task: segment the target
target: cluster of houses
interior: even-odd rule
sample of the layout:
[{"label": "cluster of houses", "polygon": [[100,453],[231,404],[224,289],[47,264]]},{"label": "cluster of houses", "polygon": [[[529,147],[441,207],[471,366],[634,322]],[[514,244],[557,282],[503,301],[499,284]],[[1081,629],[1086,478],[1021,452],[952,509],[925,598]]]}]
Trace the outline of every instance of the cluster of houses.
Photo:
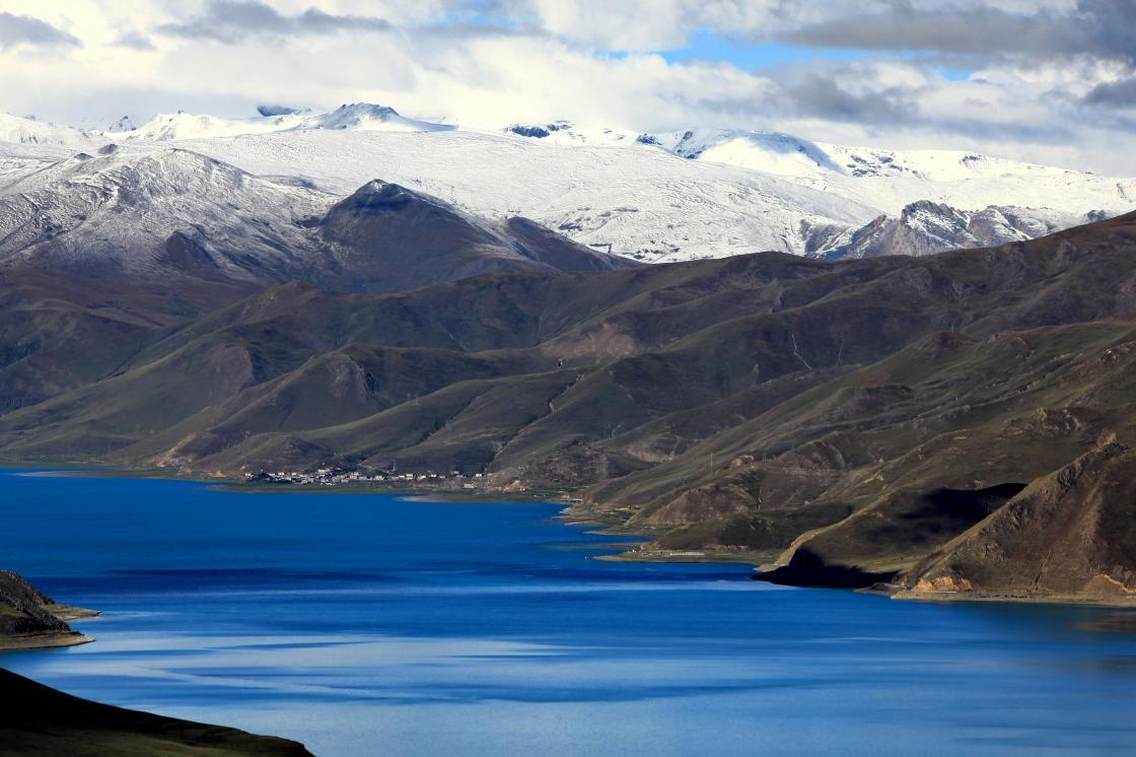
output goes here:
[{"label": "cluster of houses", "polygon": [[368,472],[338,468],[325,467],[310,471],[261,471],[245,474],[246,481],[253,483],[268,483],[333,486],[338,485],[372,483],[404,485],[432,485],[473,489],[478,488],[487,481],[484,473],[467,474],[454,470],[447,474],[442,474],[429,471],[421,472]]}]

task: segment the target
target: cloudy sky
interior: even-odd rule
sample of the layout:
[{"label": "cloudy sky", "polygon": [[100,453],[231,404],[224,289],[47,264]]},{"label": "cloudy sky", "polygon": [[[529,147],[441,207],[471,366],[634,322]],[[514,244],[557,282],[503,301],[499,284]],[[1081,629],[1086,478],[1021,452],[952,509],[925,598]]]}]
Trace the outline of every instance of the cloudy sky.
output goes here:
[{"label": "cloudy sky", "polygon": [[368,101],[391,105],[405,114],[479,126],[564,118],[579,122],[646,130],[709,126],[776,129],[820,140],[890,147],[934,147],[966,149],[1112,174],[1136,175],[1136,0],[518,0],[1,0],[0,5],[0,110],[61,122],[100,127],[127,113],[139,122],[158,112],[178,110],[249,116],[260,103],[329,108],[344,102]]}]

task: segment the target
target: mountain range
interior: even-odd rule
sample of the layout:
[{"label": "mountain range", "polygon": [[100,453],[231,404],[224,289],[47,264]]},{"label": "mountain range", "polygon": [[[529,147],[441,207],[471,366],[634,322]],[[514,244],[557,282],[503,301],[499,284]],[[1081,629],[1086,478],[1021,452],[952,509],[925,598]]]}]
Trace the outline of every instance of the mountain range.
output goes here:
[{"label": "mountain range", "polygon": [[[82,154],[57,162],[0,189],[0,269],[67,273],[92,278],[114,278],[245,282],[256,285],[300,279],[336,288],[398,290],[494,270],[584,270],[633,265],[631,261],[600,254],[557,235],[541,234],[536,225],[515,217],[494,221],[467,214],[440,200],[374,179],[342,199],[305,186],[261,178],[196,152],[171,148],[140,154],[108,150],[96,156]],[[414,228],[414,256],[406,254],[402,225]],[[431,249],[430,239],[444,240],[444,250]],[[444,270],[430,263],[444,252]]]},{"label": "mountain range", "polygon": [[48,170],[61,159],[113,150],[124,156],[159,155],[174,148],[206,156],[262,178],[342,198],[375,177],[424,192],[476,214],[498,219],[520,214],[585,245],[645,262],[672,262],[769,250],[833,259],[890,254],[915,254],[1025,240],[1129,210],[1136,195],[1136,180],[1022,163],[966,152],[854,148],[765,131],[696,128],[674,132],[648,133],[554,122],[475,129],[405,117],[391,107],[353,102],[326,113],[263,105],[260,116],[237,119],[182,113],[162,114],[137,127],[127,116],[104,130],[83,130],[1,115],[0,119],[0,186]]},{"label": "mountain range", "polygon": [[[292,126],[265,133],[180,140],[124,138],[76,153],[73,145],[6,144],[0,212],[0,458],[11,461],[98,463],[216,477],[332,468],[382,474],[452,472],[497,490],[546,489],[574,493],[574,513],[650,536],[635,552],[642,559],[688,555],[765,562],[767,581],[884,588],[900,596],[1059,599],[1126,602],[1136,597],[1136,534],[1131,530],[1136,341],[1136,213],[1052,233],[1029,214],[1004,207],[964,211],[927,199],[851,232],[832,219],[852,207],[835,191],[705,159],[704,138],[594,136],[562,123],[497,134]],[[716,218],[703,240],[765,234],[810,203],[830,214],[807,228],[821,242],[798,255],[778,250],[652,265],[597,250],[587,223],[569,235],[547,225],[550,197],[592,212],[649,193],[653,205],[624,213],[623,231],[673,239]],[[886,160],[860,175],[841,173],[842,182],[891,187]],[[830,173],[851,159],[832,148],[797,153]],[[963,234],[971,247],[996,240],[1001,228],[1017,230],[1010,243],[929,255]],[[1066,181],[1088,193],[1104,190],[1097,178],[1070,173]],[[1038,169],[1028,191],[1040,191],[1055,169]],[[381,164],[389,178],[358,178]],[[311,114],[291,113],[263,118],[312,120]],[[665,223],[691,208],[683,228]],[[977,158],[963,171],[993,171]],[[725,212],[726,196],[746,213]],[[450,187],[440,198],[422,187]]]}]

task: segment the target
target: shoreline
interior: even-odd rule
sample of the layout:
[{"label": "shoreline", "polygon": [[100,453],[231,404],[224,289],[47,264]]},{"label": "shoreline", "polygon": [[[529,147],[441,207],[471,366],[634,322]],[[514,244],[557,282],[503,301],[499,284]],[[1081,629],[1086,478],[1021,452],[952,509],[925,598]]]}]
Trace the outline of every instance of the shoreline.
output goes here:
[{"label": "shoreline", "polygon": [[70,633],[59,633],[16,635],[4,637],[0,637],[0,652],[15,651],[28,651],[42,649],[64,648],[78,646],[95,642],[96,638],[77,632]]},{"label": "shoreline", "polygon": [[120,478],[146,480],[162,480],[192,482],[236,493],[251,494],[265,493],[282,494],[321,494],[364,495],[387,494],[400,496],[407,500],[426,503],[433,502],[473,502],[490,504],[537,503],[563,505],[572,505],[571,490],[542,489],[502,490],[480,487],[472,489],[405,485],[387,482],[357,482],[329,485],[319,484],[253,483],[229,476],[205,476],[201,474],[185,474],[162,469],[109,468],[105,466],[83,466],[78,464],[25,462],[18,463],[0,462],[0,470],[17,471],[11,475],[30,478]]},{"label": "shoreline", "polygon": [[[123,469],[91,464],[19,462],[0,461],[0,469],[43,468],[13,474],[20,476],[54,478],[122,478],[187,481],[213,486],[237,493],[252,494],[262,493],[307,494],[321,493],[351,495],[381,494],[398,495],[407,501],[425,504],[512,504],[541,503],[564,506],[558,517],[567,525],[595,526],[600,534],[643,539],[610,546],[621,551],[590,558],[605,562],[749,564],[753,570],[752,580],[761,580],[762,566],[783,550],[763,552],[704,549],[674,550],[640,550],[633,547],[651,542],[652,535],[626,529],[614,518],[604,518],[597,513],[573,513],[570,509],[581,501],[572,498],[574,491],[545,489],[507,492],[503,491],[407,487],[381,483],[361,482],[357,484],[321,485],[252,484],[228,477],[206,477],[180,474],[161,469]],[[1110,609],[1136,609],[1136,599],[1069,595],[1053,596],[1032,596],[932,593],[915,595],[905,590],[891,591],[868,587],[835,587],[842,590],[875,595],[903,601],[1056,605]],[[804,589],[832,588],[806,582],[787,582],[781,584]],[[65,619],[79,619],[97,616],[97,612],[73,608],[90,614]],[[89,642],[81,641],[57,646],[70,646]]]},{"label": "shoreline", "polygon": [[45,609],[53,615],[64,622],[97,618],[102,614],[101,611],[86,608],[63,604],[53,604],[45,606]]},{"label": "shoreline", "polygon": [[1136,611],[1136,597],[1128,598],[1119,598],[1067,595],[1047,595],[1035,596],[988,594],[942,593],[923,593],[917,594],[904,590],[890,593],[879,592],[897,601],[953,603],[1007,604],[1028,605],[1050,605],[1121,610],[1126,609]]}]

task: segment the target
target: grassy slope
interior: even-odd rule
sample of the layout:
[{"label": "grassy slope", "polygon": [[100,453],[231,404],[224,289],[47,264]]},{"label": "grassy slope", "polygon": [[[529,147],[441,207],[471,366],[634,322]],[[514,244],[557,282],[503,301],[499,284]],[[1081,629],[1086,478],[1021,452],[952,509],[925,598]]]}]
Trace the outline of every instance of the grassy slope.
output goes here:
[{"label": "grassy slope", "polygon": [[253,735],[236,729],[207,725],[109,706],[77,698],[41,685],[5,670],[0,670],[0,691],[4,704],[0,709],[0,752],[6,755],[72,755],[76,757],[108,757],[122,755],[152,755],[156,757],[222,757],[244,755],[299,757],[310,754],[300,744],[280,738]]}]

